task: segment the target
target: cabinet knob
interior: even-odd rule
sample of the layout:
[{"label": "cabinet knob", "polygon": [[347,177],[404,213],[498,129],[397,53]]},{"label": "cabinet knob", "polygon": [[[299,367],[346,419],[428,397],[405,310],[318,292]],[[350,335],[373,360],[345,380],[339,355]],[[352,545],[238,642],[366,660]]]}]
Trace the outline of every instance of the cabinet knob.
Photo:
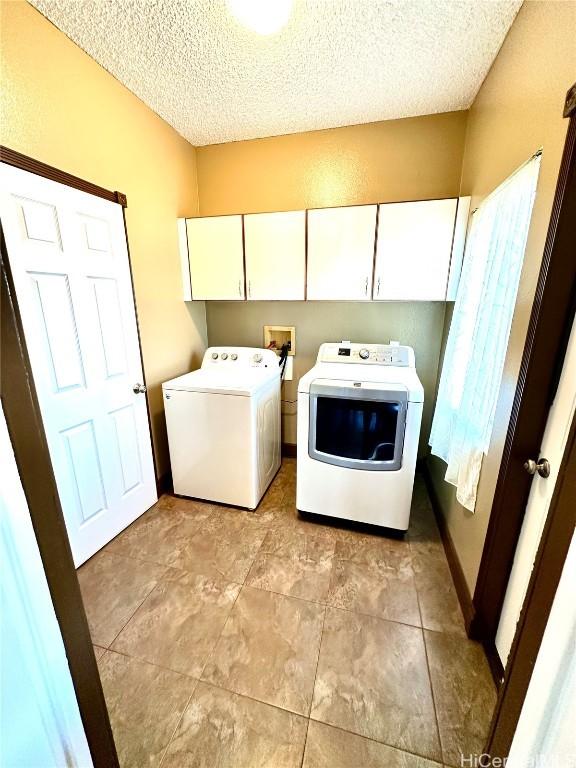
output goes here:
[{"label": "cabinet knob", "polygon": [[377,284],[377,295],[379,295],[380,289],[380,285],[381,279],[382,278],[378,277]]},{"label": "cabinet knob", "polygon": [[365,282],[365,294],[367,297],[368,293],[368,287],[369,279],[370,278],[366,277]]}]

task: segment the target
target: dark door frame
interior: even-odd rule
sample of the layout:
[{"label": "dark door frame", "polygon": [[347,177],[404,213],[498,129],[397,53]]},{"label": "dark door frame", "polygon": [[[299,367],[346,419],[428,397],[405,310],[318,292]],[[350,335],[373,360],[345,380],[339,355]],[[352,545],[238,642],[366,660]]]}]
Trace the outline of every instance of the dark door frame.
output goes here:
[{"label": "dark door frame", "polygon": [[91,182],[78,177],[42,162],[2,145],[0,149],[0,162],[10,165],[48,179],[119,204],[125,209],[127,206],[127,199],[125,194],[117,191],[111,191]]},{"label": "dark door frame", "polygon": [[470,635],[483,643],[493,668],[498,668],[498,657],[494,642],[533,478],[524,469],[525,460],[538,458],[550,407],[557,388],[576,306],[576,267],[574,229],[576,218],[576,84],[567,93],[564,112],[569,122],[542,262],[505,444],[473,601],[473,616],[469,630]]}]

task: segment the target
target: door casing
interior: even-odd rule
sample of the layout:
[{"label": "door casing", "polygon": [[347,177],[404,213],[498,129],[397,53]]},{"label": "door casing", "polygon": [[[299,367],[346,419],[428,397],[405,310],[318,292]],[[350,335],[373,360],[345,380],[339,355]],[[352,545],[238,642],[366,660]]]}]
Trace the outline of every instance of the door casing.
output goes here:
[{"label": "door casing", "polygon": [[575,314],[576,302],[576,272],[574,256],[574,222],[576,218],[576,105],[574,101],[575,85],[567,94],[565,116],[570,118],[548,232],[518,380],[473,600],[473,613],[469,629],[470,636],[483,642],[498,683],[503,679],[503,671],[495,646],[495,638],[531,486],[532,478],[522,466],[527,459],[538,459],[550,407],[556,391]]}]

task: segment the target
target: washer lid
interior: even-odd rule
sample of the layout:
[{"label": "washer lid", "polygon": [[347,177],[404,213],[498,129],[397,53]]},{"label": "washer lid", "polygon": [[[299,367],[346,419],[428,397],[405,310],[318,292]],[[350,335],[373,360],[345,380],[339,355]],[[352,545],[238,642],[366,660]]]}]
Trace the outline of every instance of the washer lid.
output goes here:
[{"label": "washer lid", "polygon": [[164,391],[173,390],[242,396],[250,396],[266,385],[276,380],[279,384],[280,378],[280,369],[245,369],[236,371],[208,369],[200,369],[165,382],[162,386]]}]

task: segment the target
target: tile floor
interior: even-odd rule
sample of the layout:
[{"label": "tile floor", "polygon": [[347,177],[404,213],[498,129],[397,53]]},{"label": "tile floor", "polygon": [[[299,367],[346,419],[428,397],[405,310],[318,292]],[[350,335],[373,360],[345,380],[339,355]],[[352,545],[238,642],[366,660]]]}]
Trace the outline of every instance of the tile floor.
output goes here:
[{"label": "tile floor", "polygon": [[78,571],[122,768],[160,767],[251,768],[430,768],[441,765],[460,766],[460,754],[480,753],[497,695],[481,648],[466,638],[456,594],[423,482],[417,476],[410,530],[404,541],[299,518],[295,508],[295,462],[287,459],[255,513],[166,496]]}]

